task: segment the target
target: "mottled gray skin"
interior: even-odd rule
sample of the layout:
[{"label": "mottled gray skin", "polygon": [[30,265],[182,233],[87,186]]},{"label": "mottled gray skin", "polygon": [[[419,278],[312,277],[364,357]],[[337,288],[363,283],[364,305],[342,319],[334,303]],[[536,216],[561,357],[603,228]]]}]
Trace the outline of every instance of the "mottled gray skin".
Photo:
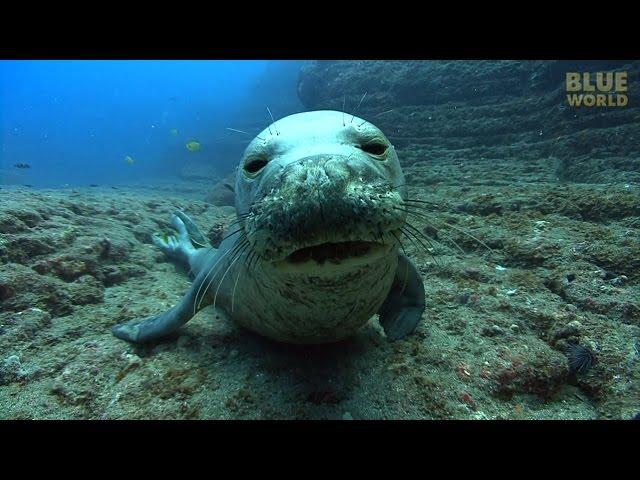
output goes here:
[{"label": "mottled gray skin", "polygon": [[[401,206],[407,194],[403,175],[394,148],[377,127],[352,115],[334,111],[316,111],[292,115],[276,122],[257,136],[248,146],[239,167],[235,186],[238,221],[218,248],[194,248],[189,238],[202,238],[194,224],[179,211],[172,222],[180,234],[165,241],[155,237],[153,241],[169,255],[187,264],[195,275],[193,284],[181,302],[166,312],[144,320],[127,322],[113,327],[114,336],[133,342],[150,342],[171,333],[189,320],[199,309],[211,304],[240,325],[272,339],[290,343],[309,344],[337,341],[354,334],[377,312],[388,339],[399,339],[415,330],[425,308],[424,285],[413,263],[399,251],[399,230],[405,222],[406,213]],[[368,251],[339,260],[332,259],[318,264],[314,259],[291,262],[289,255],[305,247],[349,241],[370,242]]]}]

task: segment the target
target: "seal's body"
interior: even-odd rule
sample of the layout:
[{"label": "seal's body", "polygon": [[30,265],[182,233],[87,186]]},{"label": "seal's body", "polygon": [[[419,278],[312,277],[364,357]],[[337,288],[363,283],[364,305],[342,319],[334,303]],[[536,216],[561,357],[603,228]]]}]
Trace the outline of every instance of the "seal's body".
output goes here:
[{"label": "seal's body", "polygon": [[235,188],[238,219],[218,249],[194,248],[190,239],[202,237],[191,220],[179,211],[172,222],[180,234],[165,241],[155,237],[154,242],[168,254],[188,263],[195,276],[193,285],[178,305],[157,316],[116,326],[113,331],[116,336],[134,342],[150,341],[170,333],[186,322],[202,307],[212,304],[242,326],[273,339],[293,343],[320,343],[336,341],[353,334],[377,312],[389,339],[401,338],[414,330],[424,310],[424,287],[414,264],[399,251],[398,233],[405,222],[406,186],[395,150],[379,129],[364,120],[341,112],[317,111],[292,115],[272,124],[248,145],[238,170]]}]

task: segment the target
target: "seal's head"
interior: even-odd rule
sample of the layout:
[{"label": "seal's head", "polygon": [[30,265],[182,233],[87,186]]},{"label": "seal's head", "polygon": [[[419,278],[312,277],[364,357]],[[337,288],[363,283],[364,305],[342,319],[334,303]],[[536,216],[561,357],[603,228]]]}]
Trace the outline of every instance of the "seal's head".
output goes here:
[{"label": "seal's head", "polygon": [[397,247],[397,233],[404,223],[407,214],[402,207],[406,194],[405,182],[394,147],[379,129],[363,119],[339,111],[317,111],[291,115],[276,122],[260,133],[248,146],[241,162],[236,181],[236,206],[252,249],[264,262],[292,271],[312,265],[316,272],[322,266],[332,267],[368,263]]}]

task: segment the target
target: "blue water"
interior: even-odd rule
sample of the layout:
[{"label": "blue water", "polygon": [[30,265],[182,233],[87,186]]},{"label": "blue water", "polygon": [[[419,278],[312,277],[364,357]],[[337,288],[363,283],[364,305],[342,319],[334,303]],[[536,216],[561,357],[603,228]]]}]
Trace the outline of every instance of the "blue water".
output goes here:
[{"label": "blue water", "polygon": [[[103,185],[177,178],[181,168],[188,163],[214,164],[223,173],[236,165],[243,148],[243,135],[227,131],[227,127],[248,130],[252,135],[269,124],[267,105],[278,118],[301,110],[296,93],[297,74],[301,61],[166,61],[110,61],[106,60],[46,61],[0,61],[0,184],[27,184],[35,186],[53,186],[98,184]],[[201,144],[200,152],[190,152],[185,144],[193,140]],[[16,163],[28,163],[31,169],[16,169]],[[124,160],[127,155],[135,160],[131,165]]]}]

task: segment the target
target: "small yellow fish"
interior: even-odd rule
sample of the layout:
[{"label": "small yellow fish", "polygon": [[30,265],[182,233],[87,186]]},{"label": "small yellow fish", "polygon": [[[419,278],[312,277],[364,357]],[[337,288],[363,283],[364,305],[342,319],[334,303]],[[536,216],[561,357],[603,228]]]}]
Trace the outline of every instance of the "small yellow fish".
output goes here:
[{"label": "small yellow fish", "polygon": [[173,136],[177,136],[179,133],[178,129],[174,128],[170,130],[170,132]]},{"label": "small yellow fish", "polygon": [[125,160],[129,165],[133,165],[135,161],[134,160],[132,157],[127,155],[125,158]]},{"label": "small yellow fish", "polygon": [[190,151],[192,152],[196,152],[201,150],[201,145],[199,142],[195,141],[191,141],[186,144],[186,148]]}]

